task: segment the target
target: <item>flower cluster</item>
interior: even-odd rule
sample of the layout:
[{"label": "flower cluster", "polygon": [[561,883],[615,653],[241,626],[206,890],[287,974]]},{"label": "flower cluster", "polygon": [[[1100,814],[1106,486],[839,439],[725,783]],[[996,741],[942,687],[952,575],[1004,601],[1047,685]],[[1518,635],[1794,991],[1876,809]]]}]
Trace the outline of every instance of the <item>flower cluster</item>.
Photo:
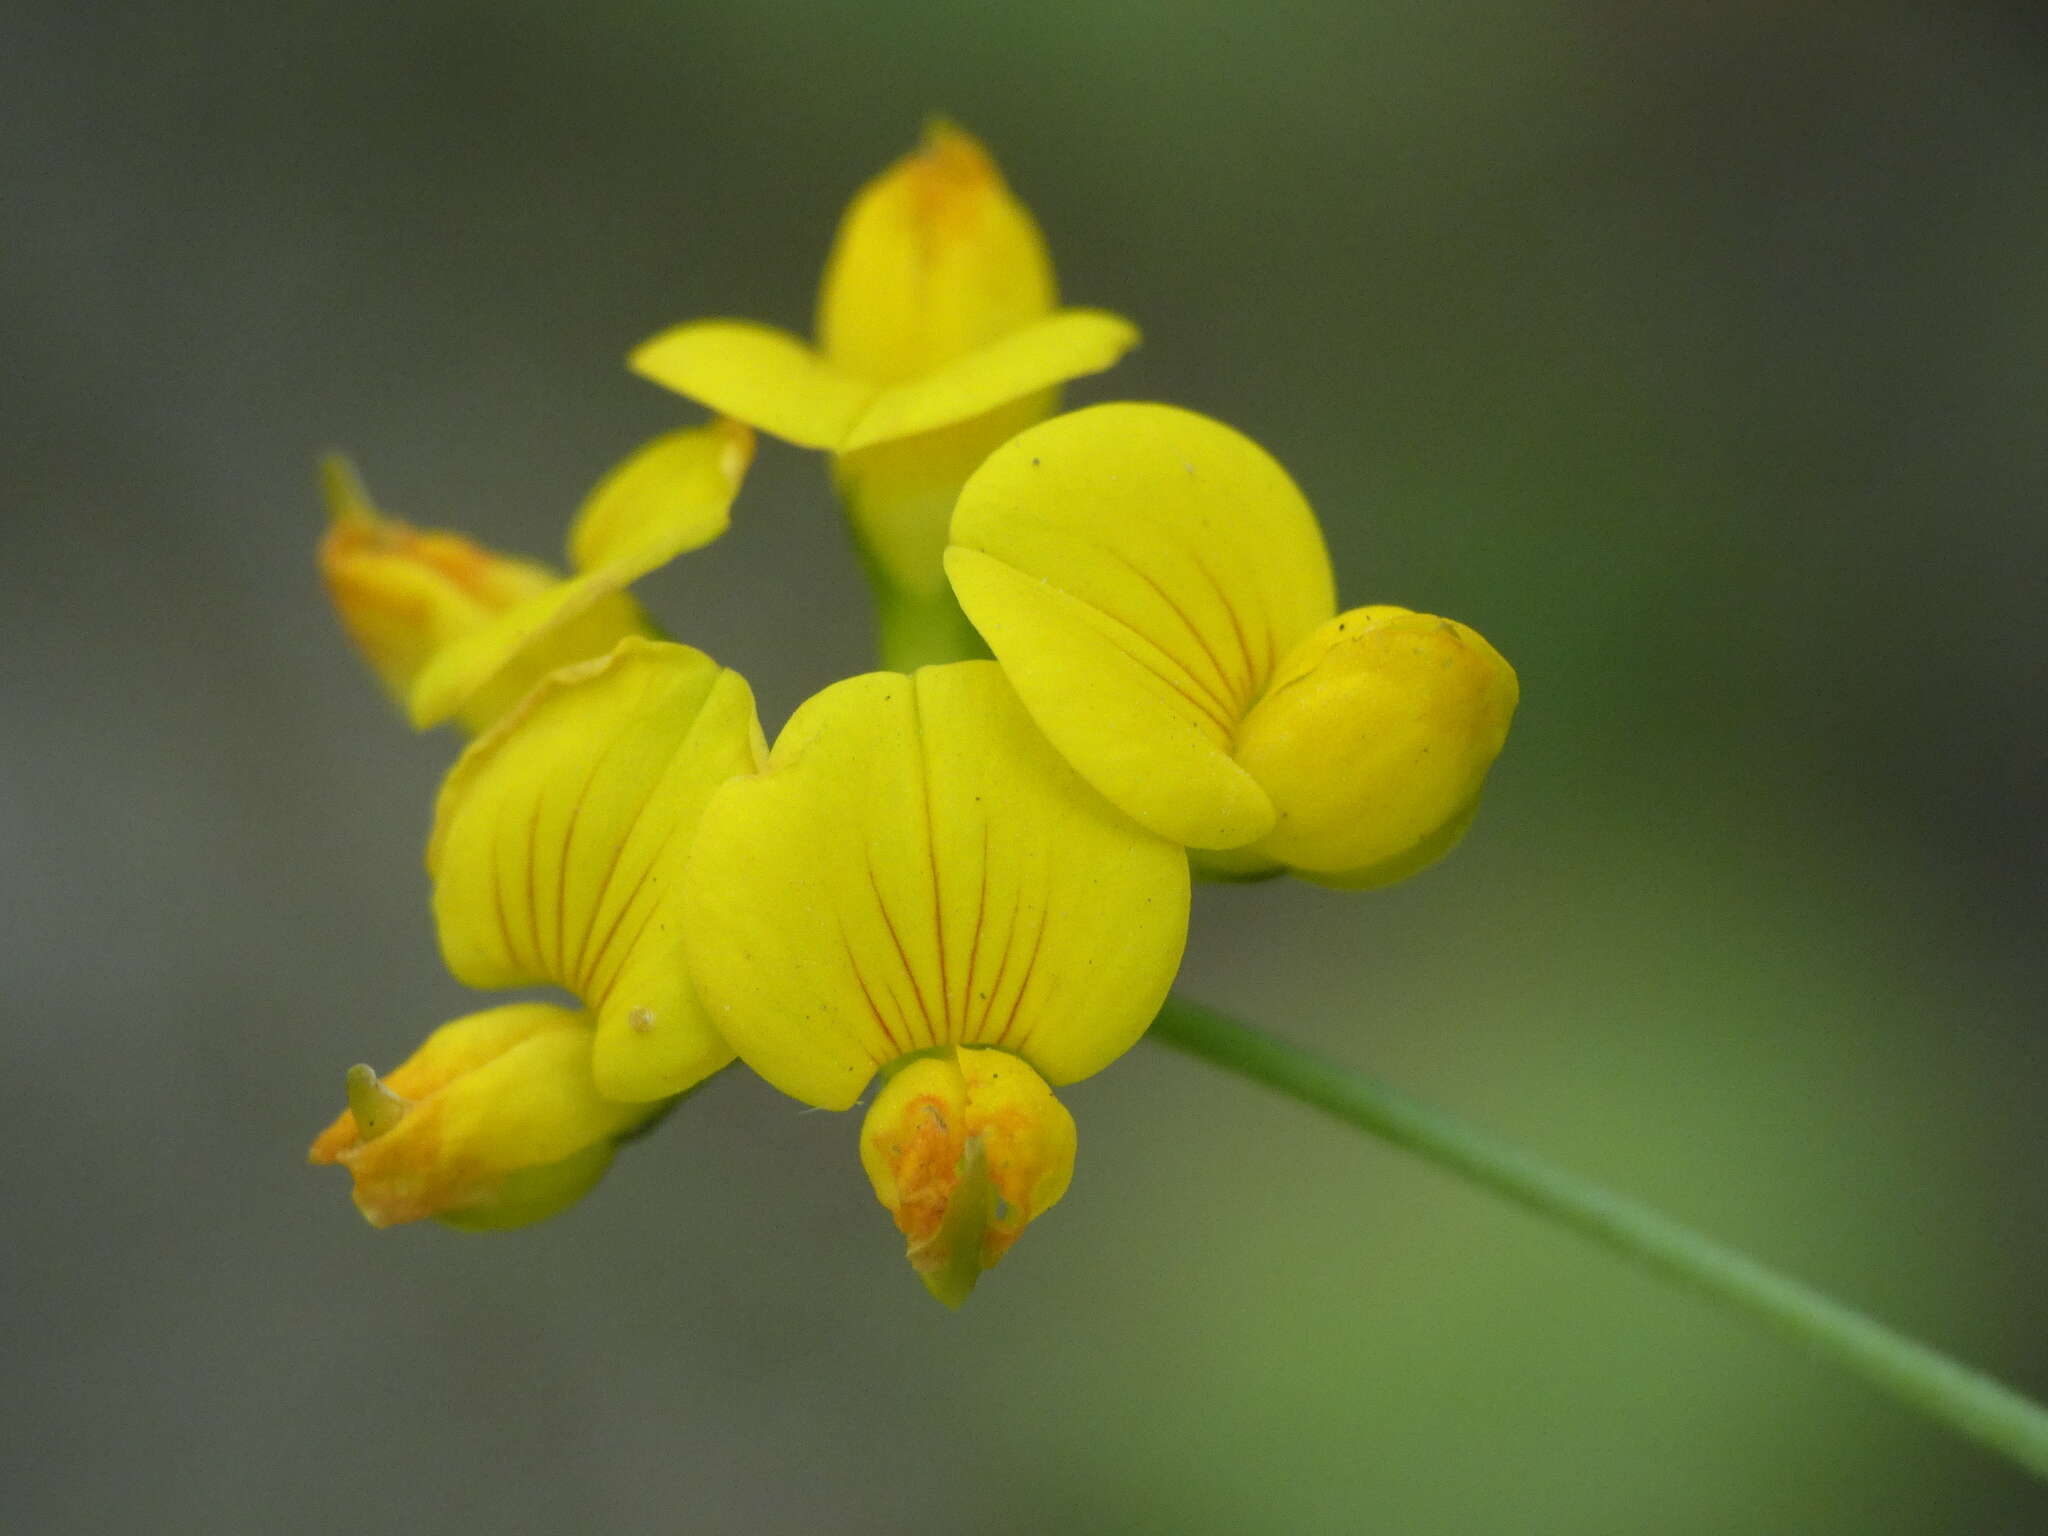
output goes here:
[{"label": "flower cluster", "polygon": [[[1056,416],[1059,385],[1115,363],[1137,332],[1114,314],[1058,308],[1043,239],[978,142],[938,123],[920,148],[860,191],[825,268],[816,346],[753,323],[702,320],[663,332],[632,353],[633,368],[717,414],[646,445],[599,483],[571,526],[568,575],[382,517],[338,460],[325,473],[332,515],[321,564],[343,624],[416,725],[458,720],[473,736],[441,788],[426,856],[440,947],[453,975],[479,989],[555,987],[574,1003],[514,1002],[446,1023],[389,1075],[351,1068],[346,1109],[312,1145],[313,1161],[347,1166],[360,1210],[377,1226],[432,1217],[463,1227],[513,1227],[555,1213],[590,1189],[620,1143],[735,1058],[795,1100],[841,1111],[869,1097],[858,1154],[931,1293],[953,1306],[1069,1185],[1078,1135],[1054,1088],[1097,1072],[1135,1044],[1165,999],[1185,947],[1191,879],[1295,875],[1340,888],[1385,885],[1443,856],[1468,826],[1517,701],[1514,673],[1483,638],[1452,621],[1380,605],[1341,612],[1316,518],[1284,471],[1255,444],[1216,422],[1166,405],[1112,404]],[[846,678],[800,706],[769,745],[744,678],[691,647],[658,638],[627,589],[636,578],[723,532],[758,431],[826,452],[877,598],[886,670]]]}]

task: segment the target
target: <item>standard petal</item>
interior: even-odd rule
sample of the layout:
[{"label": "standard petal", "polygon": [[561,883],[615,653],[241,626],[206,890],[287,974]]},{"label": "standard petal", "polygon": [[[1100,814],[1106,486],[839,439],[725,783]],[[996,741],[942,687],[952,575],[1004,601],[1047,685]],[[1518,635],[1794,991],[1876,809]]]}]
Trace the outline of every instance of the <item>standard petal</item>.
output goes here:
[{"label": "standard petal", "polygon": [[1003,665],[1034,719],[1084,778],[1141,824],[1194,848],[1230,848],[1252,841],[1269,829],[1275,813],[1263,790],[1230,759],[1236,730],[1287,649],[1335,611],[1333,577],[1315,518],[1285,472],[1251,440],[1202,416],[1161,405],[1121,404],[1090,408],[1035,426],[994,452],[963,489],[954,515],[946,567],[959,600]]},{"label": "standard petal", "polygon": [[947,552],[945,566],[964,608],[1053,743],[1094,787],[1143,826],[1190,847],[1228,847],[1251,841],[1271,828],[1275,812],[1264,790],[1229,755],[1232,722],[1228,709],[1179,672],[1173,659],[1102,611],[989,556],[956,546]]},{"label": "standard petal", "polygon": [[1120,818],[1049,751],[993,663],[977,662],[852,678],[808,700],[785,727],[763,775],[728,782],[707,809],[686,878],[683,933],[694,977],[712,1017],[750,1066],[786,1093],[827,1108],[851,1106],[878,1066],[920,1049],[949,1044],[999,1045],[1022,1056],[1054,1084],[1097,1071],[1137,1039],[1166,993],[1185,941],[1189,877],[1179,849]]},{"label": "standard petal", "polygon": [[877,386],[832,366],[798,338],[774,328],[743,321],[700,321],[671,328],[639,346],[629,357],[629,366],[646,378],[698,402],[716,412],[803,447],[836,450],[873,401]]},{"label": "standard petal", "polygon": [[1026,325],[930,371],[884,389],[839,446],[847,454],[880,443],[912,437],[970,419],[1047,390],[1066,381],[1107,369],[1139,342],[1139,331],[1130,321],[1102,310],[1068,309]]},{"label": "standard petal", "polygon": [[572,564],[582,572],[611,569],[628,582],[718,538],[729,527],[729,512],[754,454],[753,432],[738,422],[723,420],[662,435],[647,443],[607,474],[590,493],[573,523],[567,546]]},{"label": "standard petal", "polygon": [[742,678],[689,647],[629,639],[604,660],[556,674],[513,715],[470,747],[443,785],[427,862],[435,878],[434,907],[445,958],[458,978],[481,988],[551,983],[577,994],[596,1017],[595,1078],[608,1097],[637,1100],[679,1092],[725,1064],[732,1054],[707,1019],[685,974],[680,946],[679,875],[705,803],[721,781],[759,766],[761,743],[750,691]]}]

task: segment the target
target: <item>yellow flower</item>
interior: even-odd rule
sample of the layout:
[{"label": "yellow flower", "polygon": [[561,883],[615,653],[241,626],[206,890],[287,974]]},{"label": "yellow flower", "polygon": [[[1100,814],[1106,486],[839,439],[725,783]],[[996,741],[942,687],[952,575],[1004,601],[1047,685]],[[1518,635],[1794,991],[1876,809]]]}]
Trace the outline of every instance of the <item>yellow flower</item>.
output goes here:
[{"label": "yellow flower", "polygon": [[608,657],[556,672],[457,761],[441,790],[428,852],[435,917],[444,958],[457,978],[481,989],[554,984],[574,994],[591,1016],[593,1082],[608,1100],[644,1101],[680,1093],[730,1062],[733,1052],[704,1013],[682,965],[681,874],[705,806],[722,781],[757,769],[766,753],[745,679],[689,647],[628,638]]},{"label": "yellow flower", "polygon": [[644,615],[624,589],[639,577],[720,535],[753,451],[752,432],[735,422],[718,422],[657,437],[615,468],[593,489],[571,527],[568,554],[577,574],[564,579],[543,565],[494,553],[453,532],[423,530],[380,516],[345,460],[330,457],[322,468],[331,521],[319,553],[323,577],[345,628],[417,728],[456,718],[473,733],[486,729],[552,669],[603,654],[622,636],[649,632]]},{"label": "yellow flower", "polygon": [[1065,1188],[1073,1157],[1073,1126],[1047,1088],[1095,1073],[1136,1041],[1163,1001],[1185,943],[1189,875],[1179,847],[1139,830],[1086,787],[1036,732],[994,663],[972,662],[851,678],[808,700],[782,730],[762,774],[727,781],[705,810],[686,875],[681,930],[691,973],[710,1016],[746,1063],[780,1090],[820,1108],[851,1108],[879,1070],[890,1075],[862,1130],[862,1160],[908,1239],[912,1261],[935,1294],[951,1304]]},{"label": "yellow flower", "polygon": [[1039,726],[1084,779],[1143,826],[1198,851],[1207,872],[1246,878],[1288,869],[1323,884],[1361,888],[1404,878],[1448,851],[1474,815],[1488,769],[1503,745],[1519,692],[1513,670],[1480,635],[1452,621],[1385,606],[1337,613],[1333,577],[1317,521],[1290,478],[1258,445],[1216,422],[1172,407],[1118,403],[1073,413],[1032,428],[994,453],[961,492],[945,563],[956,594]]},{"label": "yellow flower", "polygon": [[344,1165],[354,1177],[354,1201],[372,1226],[382,1227],[434,1216],[454,1226],[480,1229],[522,1226],[554,1214],[585,1194],[609,1164],[617,1140],[656,1112],[659,1105],[615,1103],[597,1094],[590,1071],[592,1032],[588,1016],[548,1004],[524,1002],[472,1014],[438,1028],[405,1063],[382,1080],[366,1065],[348,1073],[349,1108],[315,1140],[308,1156],[311,1163]]},{"label": "yellow flower", "polygon": [[757,769],[766,753],[746,682],[690,648],[628,637],[608,656],[555,671],[463,754],[443,784],[428,853],[441,948],[457,978],[482,988],[553,984],[577,995],[581,1009],[522,1002],[469,1015],[443,1027],[385,1081],[364,1065],[348,1075],[349,1107],[313,1144],[311,1161],[348,1166],[362,1213],[377,1227],[434,1216],[461,1227],[508,1227],[543,1219],[581,1197],[607,1167],[616,1140],[733,1058],[706,1017],[684,973],[678,930],[680,874],[705,803],[725,778]]},{"label": "yellow flower", "polygon": [[1138,340],[1129,322],[1098,310],[1058,310],[1052,267],[1036,223],[1008,189],[984,147],[950,123],[934,122],[921,146],[861,190],[841,224],[824,276],[818,314],[819,350],[777,329],[741,321],[700,321],[665,330],[633,352],[630,366],[653,381],[780,438],[836,454],[836,477],[857,533],[890,591],[921,600],[948,600],[940,562],[952,500],[967,475],[994,446],[1056,408],[1056,385],[1110,366]]}]

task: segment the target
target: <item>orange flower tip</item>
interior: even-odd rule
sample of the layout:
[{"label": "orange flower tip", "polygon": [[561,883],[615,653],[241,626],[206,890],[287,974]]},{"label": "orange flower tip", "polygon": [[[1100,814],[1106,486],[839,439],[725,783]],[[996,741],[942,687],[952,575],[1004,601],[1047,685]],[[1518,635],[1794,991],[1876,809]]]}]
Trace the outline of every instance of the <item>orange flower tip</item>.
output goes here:
[{"label": "orange flower tip", "polygon": [[906,169],[914,178],[918,192],[935,204],[942,204],[958,194],[1001,181],[1000,173],[986,146],[943,114],[933,114],[925,120],[920,147],[904,161]]},{"label": "orange flower tip", "polygon": [[370,1065],[358,1063],[349,1069],[345,1078],[348,1108],[357,1126],[360,1142],[369,1143],[397,1126],[410,1106],[410,1102],[386,1087]]}]

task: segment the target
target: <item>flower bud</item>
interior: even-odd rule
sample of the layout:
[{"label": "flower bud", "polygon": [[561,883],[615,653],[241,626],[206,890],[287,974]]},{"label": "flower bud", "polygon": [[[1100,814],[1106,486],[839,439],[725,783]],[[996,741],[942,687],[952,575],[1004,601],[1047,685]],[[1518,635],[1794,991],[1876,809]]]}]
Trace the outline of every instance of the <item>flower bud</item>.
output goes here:
[{"label": "flower bud", "polygon": [[454,1226],[478,1229],[515,1227],[539,1221],[569,1206],[592,1187],[610,1162],[617,1138],[653,1116],[661,1104],[615,1104],[597,1095],[591,1072],[592,1029],[587,1016],[549,1004],[521,1003],[467,1015],[437,1029],[404,1064],[382,1079],[366,1065],[353,1067],[347,1077],[349,1108],[314,1141],[308,1161],[346,1166],[354,1178],[353,1200],[372,1226],[383,1227],[432,1216]]},{"label": "flower bud", "polygon": [[876,1193],[907,1239],[907,1257],[933,1295],[950,1307],[959,1307],[984,1271],[996,1263],[1027,1224],[1059,1200],[1071,1179],[1077,1140],[1074,1120],[1036,1071],[1018,1055],[996,1048],[954,1047],[906,1059],[878,1094],[862,1126],[861,1156]]},{"label": "flower bud", "polygon": [[889,385],[927,372],[1051,313],[1057,300],[1050,258],[1034,218],[1008,188],[989,153],[975,138],[942,119],[928,125],[923,143],[859,191],[840,224],[822,285],[817,319],[821,349],[831,363],[858,377]]},{"label": "flower bud", "polygon": [[1388,884],[1423,869],[1452,848],[1474,815],[1489,767],[1503,746],[1518,697],[1517,679],[1510,665],[1478,633],[1452,621],[1387,605],[1351,610],[1320,626],[1287,655],[1237,733],[1234,758],[1266,791],[1278,812],[1278,822],[1249,851],[1321,883],[1353,889]]},{"label": "flower bud", "polygon": [[[821,288],[818,327],[822,352],[836,367],[886,385],[920,377],[1052,313],[1057,297],[1050,258],[1032,215],[1009,190],[988,151],[971,136],[941,119],[928,126],[923,144],[861,189],[842,220]],[[834,478],[865,548],[874,551],[891,591],[952,608],[940,568],[948,519],[959,487],[990,450],[1052,411],[1057,394],[1048,388],[936,431],[881,442],[841,458]]]},{"label": "flower bud", "polygon": [[1038,226],[979,142],[948,122],[932,122],[921,146],[861,188],[840,222],[819,292],[816,348],[773,328],[732,320],[695,321],[668,329],[634,349],[630,366],[660,385],[786,440],[834,454],[836,484],[883,605],[890,656],[901,665],[956,658],[975,642],[947,587],[941,564],[950,513],[962,482],[994,447],[1056,409],[1059,385],[1110,366],[1139,340],[1131,323],[1102,311],[1059,308],[1050,258]]}]

